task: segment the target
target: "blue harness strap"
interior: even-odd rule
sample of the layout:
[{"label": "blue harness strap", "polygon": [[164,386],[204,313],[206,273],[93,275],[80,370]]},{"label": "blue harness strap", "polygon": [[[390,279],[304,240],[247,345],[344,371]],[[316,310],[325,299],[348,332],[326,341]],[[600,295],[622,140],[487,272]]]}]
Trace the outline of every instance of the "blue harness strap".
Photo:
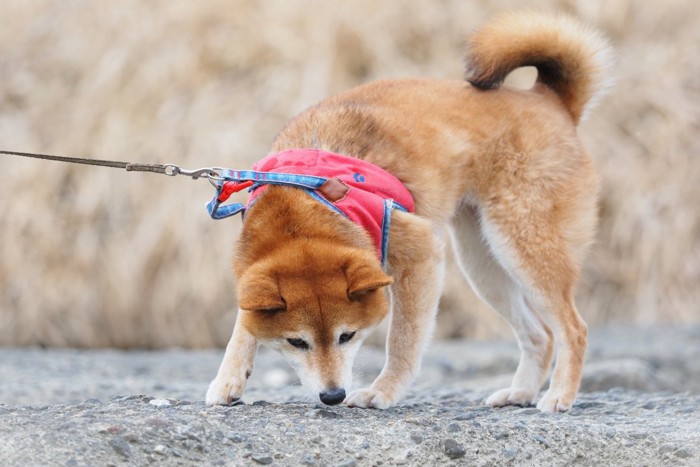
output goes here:
[{"label": "blue harness strap", "polygon": [[252,191],[262,185],[283,185],[301,188],[308,190],[318,190],[327,180],[327,178],[305,175],[281,173],[250,171],[242,171],[227,169],[223,169],[216,183],[217,190],[215,196],[207,205],[207,209],[210,215],[214,219],[223,219],[245,211],[246,206],[240,203],[234,203],[227,205],[221,205],[228,197],[222,198],[222,193],[226,182],[242,183],[243,182],[255,182],[248,190]]}]

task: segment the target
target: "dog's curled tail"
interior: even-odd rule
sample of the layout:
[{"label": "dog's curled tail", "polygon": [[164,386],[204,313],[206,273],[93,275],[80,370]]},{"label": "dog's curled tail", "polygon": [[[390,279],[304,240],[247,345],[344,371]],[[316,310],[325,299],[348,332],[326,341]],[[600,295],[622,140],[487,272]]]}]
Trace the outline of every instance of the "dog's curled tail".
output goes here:
[{"label": "dog's curled tail", "polygon": [[486,90],[499,87],[510,72],[519,67],[534,66],[538,73],[537,81],[552,89],[560,98],[576,124],[582,120],[613,83],[610,73],[613,59],[612,50],[603,36],[596,31],[567,16],[527,12],[502,14],[473,34],[468,40],[468,49],[466,59],[466,79],[477,88]]}]

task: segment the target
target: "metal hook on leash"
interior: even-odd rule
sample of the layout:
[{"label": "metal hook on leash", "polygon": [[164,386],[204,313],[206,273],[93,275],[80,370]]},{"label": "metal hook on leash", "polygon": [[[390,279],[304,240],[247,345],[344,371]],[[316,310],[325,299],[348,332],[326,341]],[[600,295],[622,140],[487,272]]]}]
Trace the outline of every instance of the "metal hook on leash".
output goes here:
[{"label": "metal hook on leash", "polygon": [[223,169],[217,167],[196,169],[194,170],[184,169],[174,164],[164,164],[164,174],[168,176],[173,176],[181,175],[188,176],[195,180],[199,178],[207,178],[213,186],[217,186],[217,181],[225,180],[221,176],[221,172]]}]

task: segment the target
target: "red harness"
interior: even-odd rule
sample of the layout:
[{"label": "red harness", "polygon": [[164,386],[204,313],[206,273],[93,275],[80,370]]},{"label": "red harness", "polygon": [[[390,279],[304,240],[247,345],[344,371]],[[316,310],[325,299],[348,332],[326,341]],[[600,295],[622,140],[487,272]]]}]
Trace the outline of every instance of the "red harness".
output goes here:
[{"label": "red harness", "polygon": [[[246,208],[250,207],[269,184],[296,186],[305,189],[309,194],[330,208],[346,217],[364,228],[375,242],[378,257],[385,262],[391,214],[393,208],[412,213],[415,208],[413,199],[409,191],[396,177],[380,167],[363,160],[316,149],[293,149],[269,155],[254,165],[251,172],[224,171],[222,175],[227,181],[220,186],[214,210],[234,192],[251,185],[251,195]],[[242,207],[226,215],[230,215],[243,211]],[[210,207],[213,218],[217,217]]]}]

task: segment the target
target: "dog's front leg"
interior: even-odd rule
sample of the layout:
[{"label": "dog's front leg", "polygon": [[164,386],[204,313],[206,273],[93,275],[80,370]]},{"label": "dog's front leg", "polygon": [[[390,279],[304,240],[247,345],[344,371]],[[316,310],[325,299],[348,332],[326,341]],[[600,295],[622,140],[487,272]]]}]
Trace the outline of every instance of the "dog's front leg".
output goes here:
[{"label": "dog's front leg", "polygon": [[348,406],[356,407],[385,409],[396,403],[408,389],[419,370],[423,352],[433,332],[439,299],[443,288],[444,270],[444,243],[441,232],[437,232],[433,224],[423,219],[407,214],[395,213],[390,236],[389,265],[394,281],[391,287],[392,301],[392,310],[387,341],[387,355],[385,365],[381,373],[369,388],[357,390],[350,394],[346,401]]},{"label": "dog's front leg", "polygon": [[225,354],[215,379],[211,382],[207,391],[205,400],[207,405],[227,405],[238,401],[242,395],[252,370],[257,347],[257,341],[241,324],[243,311],[239,309],[232,336],[226,348]]}]

